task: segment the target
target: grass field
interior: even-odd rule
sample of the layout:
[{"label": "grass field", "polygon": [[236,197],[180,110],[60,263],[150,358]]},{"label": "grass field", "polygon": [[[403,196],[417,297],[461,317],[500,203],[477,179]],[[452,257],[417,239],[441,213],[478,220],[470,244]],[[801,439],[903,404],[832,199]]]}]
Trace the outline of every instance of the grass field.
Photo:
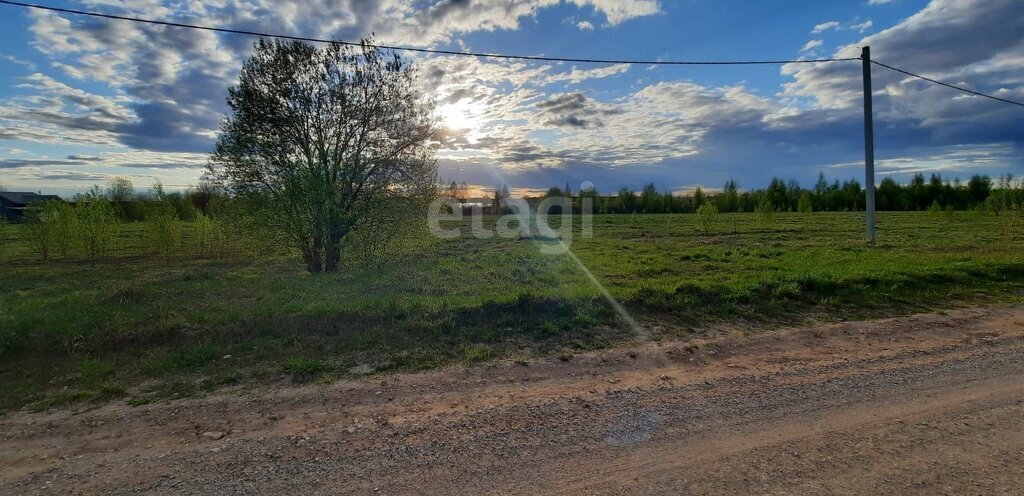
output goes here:
[{"label": "grass field", "polygon": [[[351,367],[368,364],[379,370],[423,370],[454,363],[478,363],[496,359],[525,360],[553,353],[569,360],[573,352],[639,339],[570,255],[541,255],[536,241],[525,239],[422,239],[382,267],[363,266],[335,275],[308,276],[296,257],[288,255],[213,257],[123,255],[91,265],[81,260],[38,261],[22,238],[21,226],[5,226],[0,258],[3,290],[0,317],[0,411],[28,406],[34,409],[117,400],[136,404],[199,394],[232,385],[250,386],[285,381],[331,380],[348,375]],[[927,311],[978,303],[1020,301],[1024,292],[1024,243],[1008,234],[996,216],[972,212],[938,213],[880,213],[879,245],[870,248],[863,241],[862,213],[778,214],[768,223],[751,214],[722,214],[710,235],[702,234],[693,215],[607,215],[594,217],[594,238],[573,237],[572,251],[608,292],[645,328],[645,339],[662,339],[726,328],[755,330],[772,326]]]}]

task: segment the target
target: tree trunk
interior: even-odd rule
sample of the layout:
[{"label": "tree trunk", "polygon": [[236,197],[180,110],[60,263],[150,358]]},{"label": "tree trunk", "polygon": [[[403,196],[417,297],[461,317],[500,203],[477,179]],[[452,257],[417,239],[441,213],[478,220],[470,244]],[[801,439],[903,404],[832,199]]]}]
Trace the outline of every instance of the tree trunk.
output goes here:
[{"label": "tree trunk", "polygon": [[307,244],[301,247],[303,259],[309,272],[313,274],[317,274],[322,272],[323,268],[320,243],[315,241],[311,246]]},{"label": "tree trunk", "polygon": [[309,253],[303,253],[303,258],[309,272],[315,274],[322,272],[322,268],[320,258],[317,254]]},{"label": "tree trunk", "polygon": [[339,234],[332,234],[330,238],[329,243],[325,251],[325,272],[336,272],[340,265],[342,242],[341,243],[343,235]]}]

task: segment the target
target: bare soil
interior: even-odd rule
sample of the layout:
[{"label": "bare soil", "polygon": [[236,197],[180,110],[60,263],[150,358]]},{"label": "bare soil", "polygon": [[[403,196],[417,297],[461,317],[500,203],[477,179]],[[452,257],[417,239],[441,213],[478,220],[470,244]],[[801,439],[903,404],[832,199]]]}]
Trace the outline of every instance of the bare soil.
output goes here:
[{"label": "bare soil", "polygon": [[19,412],[0,419],[0,494],[262,494],[415,493],[710,494],[733,493],[790,494],[1021,494],[1024,485],[1024,305],[762,332],[738,331],[699,340],[644,345],[548,361],[349,380],[327,385],[291,386],[135,407],[114,404],[88,411],[39,414]]}]

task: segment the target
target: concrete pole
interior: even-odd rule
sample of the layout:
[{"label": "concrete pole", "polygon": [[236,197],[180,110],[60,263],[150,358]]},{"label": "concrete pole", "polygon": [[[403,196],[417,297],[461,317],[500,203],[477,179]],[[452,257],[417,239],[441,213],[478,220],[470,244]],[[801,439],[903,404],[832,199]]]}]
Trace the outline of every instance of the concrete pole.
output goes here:
[{"label": "concrete pole", "polygon": [[864,115],[865,145],[865,177],[866,205],[866,230],[868,242],[874,244],[876,240],[875,185],[874,170],[874,147],[873,124],[872,93],[870,47],[864,46],[862,52]]}]

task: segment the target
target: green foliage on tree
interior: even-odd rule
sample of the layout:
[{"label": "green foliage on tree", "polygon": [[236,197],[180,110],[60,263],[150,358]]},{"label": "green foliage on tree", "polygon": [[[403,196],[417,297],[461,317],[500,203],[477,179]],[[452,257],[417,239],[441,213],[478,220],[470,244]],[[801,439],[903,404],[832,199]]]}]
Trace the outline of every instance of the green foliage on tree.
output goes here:
[{"label": "green foliage on tree", "polygon": [[75,211],[77,218],[81,245],[87,258],[94,262],[109,254],[113,241],[113,236],[117,221],[117,215],[115,207],[98,188],[94,188],[91,192],[75,196]]},{"label": "green foliage on tree", "polygon": [[[654,184],[647,184],[638,196],[628,188],[623,188],[615,195],[592,197],[597,213],[671,213],[676,212],[693,213],[708,200],[712,200],[721,212],[767,212],[764,202],[775,212],[864,211],[866,204],[865,191],[861,183],[854,179],[830,182],[820,173],[815,185],[809,189],[802,188],[796,181],[773,178],[767,188],[741,191],[734,180],[727,181],[721,192],[711,193],[698,187],[689,195],[674,195],[668,192],[659,193]],[[1009,176],[1003,176],[994,182],[986,176],[974,176],[965,184],[959,180],[947,181],[937,174],[928,178],[918,173],[907,184],[900,184],[890,177],[884,178],[876,189],[876,206],[879,211],[927,210],[937,202],[942,211],[982,209],[998,215],[1015,202],[1024,204],[1024,183]],[[561,188],[552,188],[547,196],[560,196]]]},{"label": "green foliage on tree", "polygon": [[719,211],[715,204],[709,201],[707,201],[699,207],[696,212],[698,224],[705,234],[710,234],[716,223],[719,213]]},{"label": "green foliage on tree", "polygon": [[239,84],[229,90],[230,116],[223,122],[209,172],[250,208],[253,214],[298,248],[310,273],[338,271],[344,250],[358,240],[373,236],[352,236],[362,230],[380,229],[381,206],[402,203],[424,204],[436,194],[436,163],[429,143],[433,135],[432,108],[417,94],[414,68],[393,51],[377,49],[368,40],[357,46],[334,44],[318,47],[303,43],[261,39],[240,72]]},{"label": "green foliage on tree", "polygon": [[49,219],[46,213],[48,202],[34,202],[26,206],[24,213],[24,220],[25,232],[29,243],[32,248],[39,256],[43,260],[49,259],[56,243],[57,235],[57,230],[53,221]]},{"label": "green foliage on tree", "polygon": [[655,213],[664,211],[662,197],[657,190],[656,186],[652,183],[648,183],[641,192],[639,200],[639,211],[642,213]]},{"label": "green foliage on tree", "polygon": [[77,211],[71,204],[60,200],[45,202],[43,216],[46,222],[50,224],[53,232],[53,248],[62,258],[68,258],[81,240],[82,234],[81,225]]},{"label": "green foliage on tree", "polygon": [[718,207],[721,212],[738,212],[740,207],[738,184],[734,179],[730,179],[726,183],[721,194],[716,197]]},{"label": "green foliage on tree", "polygon": [[1000,216],[999,224],[1003,238],[1009,243],[1013,243],[1020,239],[1024,229],[1024,205],[1018,204],[1013,204],[1004,210]]},{"label": "green foliage on tree", "polygon": [[181,228],[174,205],[167,201],[154,201],[148,203],[145,208],[145,223],[142,231],[144,249],[147,253],[168,256],[178,250],[181,240]]},{"label": "green foliage on tree", "polygon": [[755,210],[757,215],[758,221],[762,226],[771,226],[774,220],[775,209],[767,198],[763,198]]},{"label": "green foliage on tree", "polygon": [[698,208],[704,204],[707,198],[703,190],[700,186],[697,186],[692,196],[693,202],[696,206],[695,208]]},{"label": "green foliage on tree", "polygon": [[986,208],[994,213],[999,219],[999,226],[1004,239],[1008,242],[1012,243],[1019,239],[1024,231],[1024,183],[1019,183],[1010,175],[1000,177],[995,188],[991,190],[985,204]]},{"label": "green foliage on tree", "polygon": [[127,221],[136,221],[141,220],[142,216],[134,189],[134,185],[128,178],[122,177],[117,177],[110,180],[107,184],[105,191],[106,197],[111,201],[117,212],[119,219]]},{"label": "green foliage on tree", "polygon": [[197,211],[191,224],[192,230],[189,240],[193,254],[205,256],[222,255],[226,250],[226,233],[222,227],[221,223],[209,216]]},{"label": "green foliage on tree", "polygon": [[633,213],[636,211],[637,203],[637,198],[633,191],[624,187],[619,190],[616,198],[617,210],[622,213]]},{"label": "green foliage on tree", "polygon": [[813,195],[809,190],[801,192],[798,204],[798,208],[799,212],[804,213],[810,213],[814,211],[813,202]]}]

